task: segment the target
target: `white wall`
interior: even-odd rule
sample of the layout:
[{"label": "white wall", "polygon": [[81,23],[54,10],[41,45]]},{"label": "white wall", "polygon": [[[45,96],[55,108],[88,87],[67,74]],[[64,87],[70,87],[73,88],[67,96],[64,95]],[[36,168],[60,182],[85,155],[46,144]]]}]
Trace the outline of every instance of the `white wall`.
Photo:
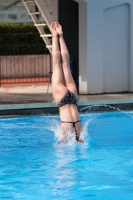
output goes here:
[{"label": "white wall", "polygon": [[57,21],[58,23],[58,0],[53,0],[52,3],[52,21]]},{"label": "white wall", "polygon": [[115,7],[104,10],[103,15],[103,21],[104,19],[103,26],[103,78],[103,92],[115,92],[128,91],[129,89],[129,69],[130,65],[129,61],[130,47],[129,45],[130,39],[129,35],[130,31],[130,23],[129,25],[130,16],[129,18],[130,6],[127,4],[121,4],[123,5],[115,6]]},{"label": "white wall", "polygon": [[82,2],[81,4],[80,2],[79,11],[79,93],[82,94],[86,93],[87,89],[88,91],[87,81],[88,77],[87,70],[87,27],[86,29],[87,21],[87,6],[86,2]]},{"label": "white wall", "polygon": [[99,0],[101,1],[93,0],[86,0],[82,1],[77,0],[79,3],[79,60],[80,66],[79,75],[80,93],[88,93],[93,94],[106,92],[107,93],[114,92],[133,91],[133,0]]}]

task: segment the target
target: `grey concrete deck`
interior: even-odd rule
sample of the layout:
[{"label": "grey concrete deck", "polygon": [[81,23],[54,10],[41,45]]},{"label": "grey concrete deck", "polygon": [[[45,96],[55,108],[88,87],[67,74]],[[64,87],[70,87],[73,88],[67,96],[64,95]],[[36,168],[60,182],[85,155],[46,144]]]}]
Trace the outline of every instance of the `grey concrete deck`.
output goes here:
[{"label": "grey concrete deck", "polygon": [[28,86],[26,87],[16,87],[4,88],[0,88],[0,104],[16,104],[35,103],[39,103],[44,102],[42,103],[48,102],[52,102],[54,101],[52,96],[51,87],[49,87],[48,94],[47,93],[47,86]]},{"label": "grey concrete deck", "polygon": [[[47,95],[47,86],[33,86],[29,87],[29,86],[27,87],[16,87],[4,88],[0,88],[0,102],[1,104],[14,103],[29,103],[54,102],[52,95],[51,88],[50,86],[49,90]],[[93,95],[79,95],[79,102],[88,102],[92,103],[106,102],[112,102],[116,101],[121,103],[122,102],[128,102],[133,103],[133,93],[123,93],[121,94],[111,94]]]},{"label": "grey concrete deck", "polygon": [[[4,88],[0,88],[0,110],[1,112],[5,110],[5,111],[12,110],[37,109],[56,108],[56,105],[54,101],[52,95],[51,88],[50,86],[49,91],[47,95],[47,86],[32,86],[30,87],[18,87]],[[130,106],[133,110],[133,93],[126,93],[124,94],[113,94],[93,95],[79,95],[79,107],[90,105],[101,105],[106,104],[110,105],[115,104],[121,104],[132,105]]]}]

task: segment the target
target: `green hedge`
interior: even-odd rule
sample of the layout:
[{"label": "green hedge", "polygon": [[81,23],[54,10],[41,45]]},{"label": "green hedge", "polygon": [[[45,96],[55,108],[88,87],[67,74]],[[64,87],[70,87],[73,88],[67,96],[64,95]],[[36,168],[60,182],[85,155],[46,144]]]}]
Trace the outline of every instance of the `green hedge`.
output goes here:
[{"label": "green hedge", "polygon": [[[46,46],[37,29],[34,25],[33,23],[21,23],[15,24],[7,22],[4,22],[0,24],[0,46],[2,46],[2,50],[1,54],[4,55],[10,54],[9,51],[6,50],[6,45],[15,46],[13,47],[14,53],[12,51],[12,54],[18,54],[18,47],[14,47],[17,46],[21,46],[21,48],[22,50],[22,46],[39,45],[44,45],[45,51],[44,49],[44,53],[48,53]],[[21,52],[21,50],[20,50],[19,54],[30,54],[35,53],[33,54],[38,54],[36,49],[36,52],[32,52],[28,49],[31,47],[24,48],[26,48],[25,51]],[[50,33],[50,32],[47,26],[44,26],[44,29],[46,33]],[[15,48],[17,48],[16,50],[15,52]],[[10,51],[11,52],[12,48]]]}]

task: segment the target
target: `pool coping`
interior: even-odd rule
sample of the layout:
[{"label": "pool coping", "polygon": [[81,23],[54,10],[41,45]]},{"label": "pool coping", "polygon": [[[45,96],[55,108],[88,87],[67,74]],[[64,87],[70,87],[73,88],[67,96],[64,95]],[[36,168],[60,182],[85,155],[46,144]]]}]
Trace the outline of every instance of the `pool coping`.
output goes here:
[{"label": "pool coping", "polygon": [[[59,112],[58,108],[55,103],[27,103],[25,104],[16,104],[0,105],[0,116],[7,115],[33,115],[50,114],[58,114]],[[83,101],[79,101],[78,106],[80,113],[91,112],[105,111],[120,110],[118,109],[127,110],[133,110],[133,99],[112,99],[110,100],[93,100]]]}]

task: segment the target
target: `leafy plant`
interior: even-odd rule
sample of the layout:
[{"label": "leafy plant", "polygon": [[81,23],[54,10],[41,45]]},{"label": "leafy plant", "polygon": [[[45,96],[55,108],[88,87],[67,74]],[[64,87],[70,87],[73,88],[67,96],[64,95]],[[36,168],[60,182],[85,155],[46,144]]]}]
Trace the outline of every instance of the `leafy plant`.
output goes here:
[{"label": "leafy plant", "polygon": [[[21,54],[19,55],[26,54],[30,54],[35,53],[33,54],[38,54],[37,50],[33,52],[33,48],[31,46],[31,48],[28,46],[36,45],[34,46],[38,45],[43,46],[43,54],[46,53],[48,53],[46,46],[37,29],[34,25],[33,23],[19,23],[15,24],[15,23],[4,22],[0,24],[0,47],[1,45],[0,54],[3,55],[16,55]],[[50,33],[50,32],[47,26],[44,26],[44,29],[46,33]],[[23,52],[22,50],[22,46],[24,50]],[[40,52],[42,52],[41,50]]]}]

